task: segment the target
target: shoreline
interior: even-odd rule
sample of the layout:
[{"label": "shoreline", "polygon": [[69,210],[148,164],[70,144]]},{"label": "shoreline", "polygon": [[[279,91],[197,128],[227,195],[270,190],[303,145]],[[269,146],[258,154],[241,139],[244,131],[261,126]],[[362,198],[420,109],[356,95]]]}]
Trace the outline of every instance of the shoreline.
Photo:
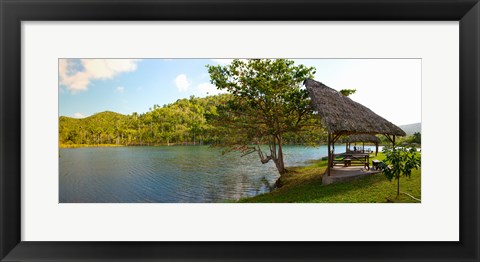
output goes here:
[{"label": "shoreline", "polygon": [[130,145],[114,144],[59,144],[59,148],[85,148],[106,147],[142,147],[155,146],[153,147],[162,146],[198,146],[209,145],[207,144],[202,144],[196,143],[198,144],[188,143],[171,143],[169,144],[134,144]]}]

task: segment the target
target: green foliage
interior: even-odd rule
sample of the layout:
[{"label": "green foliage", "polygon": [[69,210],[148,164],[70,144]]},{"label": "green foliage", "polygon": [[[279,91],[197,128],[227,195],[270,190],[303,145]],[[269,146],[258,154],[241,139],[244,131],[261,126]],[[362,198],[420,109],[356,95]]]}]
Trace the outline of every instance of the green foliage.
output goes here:
[{"label": "green foliage", "polygon": [[416,131],[413,135],[413,139],[412,139],[411,143],[421,144],[421,133],[417,132]]},{"label": "green foliage", "polygon": [[356,91],[356,89],[343,89],[339,91],[342,95],[347,96],[349,96],[355,93]]},{"label": "green foliage", "polygon": [[134,113],[130,115],[124,115],[112,112],[102,112],[83,119],[78,119],[61,116],[59,119],[59,136],[61,145],[97,145],[104,144],[127,145],[145,145],[198,144],[209,143],[216,139],[211,133],[212,126],[208,122],[207,118],[211,115],[216,115],[216,107],[224,97],[229,95],[221,95],[202,98],[191,97],[188,99],[179,99],[174,103],[162,106],[155,105],[149,112],[142,114]]},{"label": "green foliage", "polygon": [[[112,145],[121,146],[153,145],[204,144],[216,144],[227,136],[226,128],[220,125],[212,125],[218,113],[218,107],[226,103],[230,95],[224,94],[202,98],[192,96],[188,99],[180,99],[171,104],[161,106],[155,105],[147,112],[142,114],[134,113],[130,115],[124,115],[108,111],[100,113],[81,119],[72,118],[63,116],[59,116],[59,141],[61,147],[106,146]],[[302,134],[294,134],[285,138],[286,143],[302,143],[305,139]]]},{"label": "green foliage", "polygon": [[[407,144],[409,144],[417,146],[417,147],[421,145],[421,133],[415,133],[412,135],[410,135],[402,137],[396,137],[396,143],[400,145]],[[387,139],[384,135],[378,135],[376,136],[380,138],[380,144],[383,145],[391,146],[392,145],[391,141]]]},{"label": "green foliage", "polygon": [[[228,91],[231,95],[225,103],[218,107],[218,114],[215,119],[214,125],[222,132],[223,139],[219,141],[218,145],[225,146],[232,150],[237,150],[247,153],[257,152],[263,164],[273,159],[281,175],[285,172],[283,161],[282,145],[285,143],[285,139],[295,140],[303,132],[308,135],[303,137],[303,141],[310,140],[313,132],[306,132],[319,126],[316,118],[312,117],[312,111],[308,94],[306,90],[302,89],[303,81],[307,78],[311,78],[315,72],[314,68],[301,65],[296,66],[293,61],[284,59],[250,59],[245,61],[236,59],[228,66],[207,66],[211,81],[218,89]],[[264,154],[260,145],[269,145],[269,152]]]},{"label": "green foliage", "polygon": [[415,147],[408,147],[383,147],[383,153],[386,157],[380,165],[380,168],[385,176],[390,182],[394,179],[397,180],[397,197],[399,194],[399,183],[401,175],[410,178],[413,169],[419,169],[421,162],[419,154],[417,152]]}]

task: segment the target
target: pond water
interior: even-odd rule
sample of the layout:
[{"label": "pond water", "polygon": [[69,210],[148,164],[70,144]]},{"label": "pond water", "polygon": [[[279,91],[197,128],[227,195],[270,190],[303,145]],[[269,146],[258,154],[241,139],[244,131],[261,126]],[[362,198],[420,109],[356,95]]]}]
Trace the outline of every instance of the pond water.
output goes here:
[{"label": "pond water", "polygon": [[[262,165],[256,153],[241,157],[239,153],[230,153],[222,155],[220,150],[204,146],[160,146],[158,147],[115,147],[60,149],[59,168],[59,202],[64,203],[168,203],[224,202],[268,192],[279,176],[273,161]],[[321,158],[327,154],[326,146],[316,147],[292,146],[284,146],[284,158],[286,166],[296,166],[307,165],[309,161]],[[341,151],[342,146],[338,145],[337,150]]]}]

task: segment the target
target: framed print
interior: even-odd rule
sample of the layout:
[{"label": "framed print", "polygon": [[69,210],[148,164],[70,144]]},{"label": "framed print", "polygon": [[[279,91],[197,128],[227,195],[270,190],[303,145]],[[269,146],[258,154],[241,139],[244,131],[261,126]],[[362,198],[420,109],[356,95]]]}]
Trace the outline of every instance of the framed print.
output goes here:
[{"label": "framed print", "polygon": [[1,1],[1,18],[1,186],[0,261],[91,260],[165,261],[172,260],[307,260],[330,261],[387,260],[416,260],[478,261],[479,218],[478,140],[479,62],[479,5],[477,1],[275,1],[101,1]]}]

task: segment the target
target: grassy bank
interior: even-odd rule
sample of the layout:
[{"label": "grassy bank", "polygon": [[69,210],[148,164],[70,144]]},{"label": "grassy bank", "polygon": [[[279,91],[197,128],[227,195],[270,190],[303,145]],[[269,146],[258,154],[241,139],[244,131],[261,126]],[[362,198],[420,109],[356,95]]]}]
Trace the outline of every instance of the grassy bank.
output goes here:
[{"label": "grassy bank", "polygon": [[[297,167],[289,168],[289,172],[282,178],[282,182],[283,186],[268,193],[249,198],[242,199],[238,202],[261,203],[289,203],[293,202],[310,203],[384,203],[389,202],[412,203],[417,203],[419,202],[402,193],[397,199],[396,192],[396,181],[389,182],[385,176],[381,173],[342,183],[326,185],[322,185],[322,175],[326,169],[326,161],[316,161],[305,167]],[[421,169],[414,170],[410,179],[403,177],[400,180],[400,191],[407,193],[416,198],[421,199]],[[383,155],[380,153],[376,159],[383,159]]]}]

